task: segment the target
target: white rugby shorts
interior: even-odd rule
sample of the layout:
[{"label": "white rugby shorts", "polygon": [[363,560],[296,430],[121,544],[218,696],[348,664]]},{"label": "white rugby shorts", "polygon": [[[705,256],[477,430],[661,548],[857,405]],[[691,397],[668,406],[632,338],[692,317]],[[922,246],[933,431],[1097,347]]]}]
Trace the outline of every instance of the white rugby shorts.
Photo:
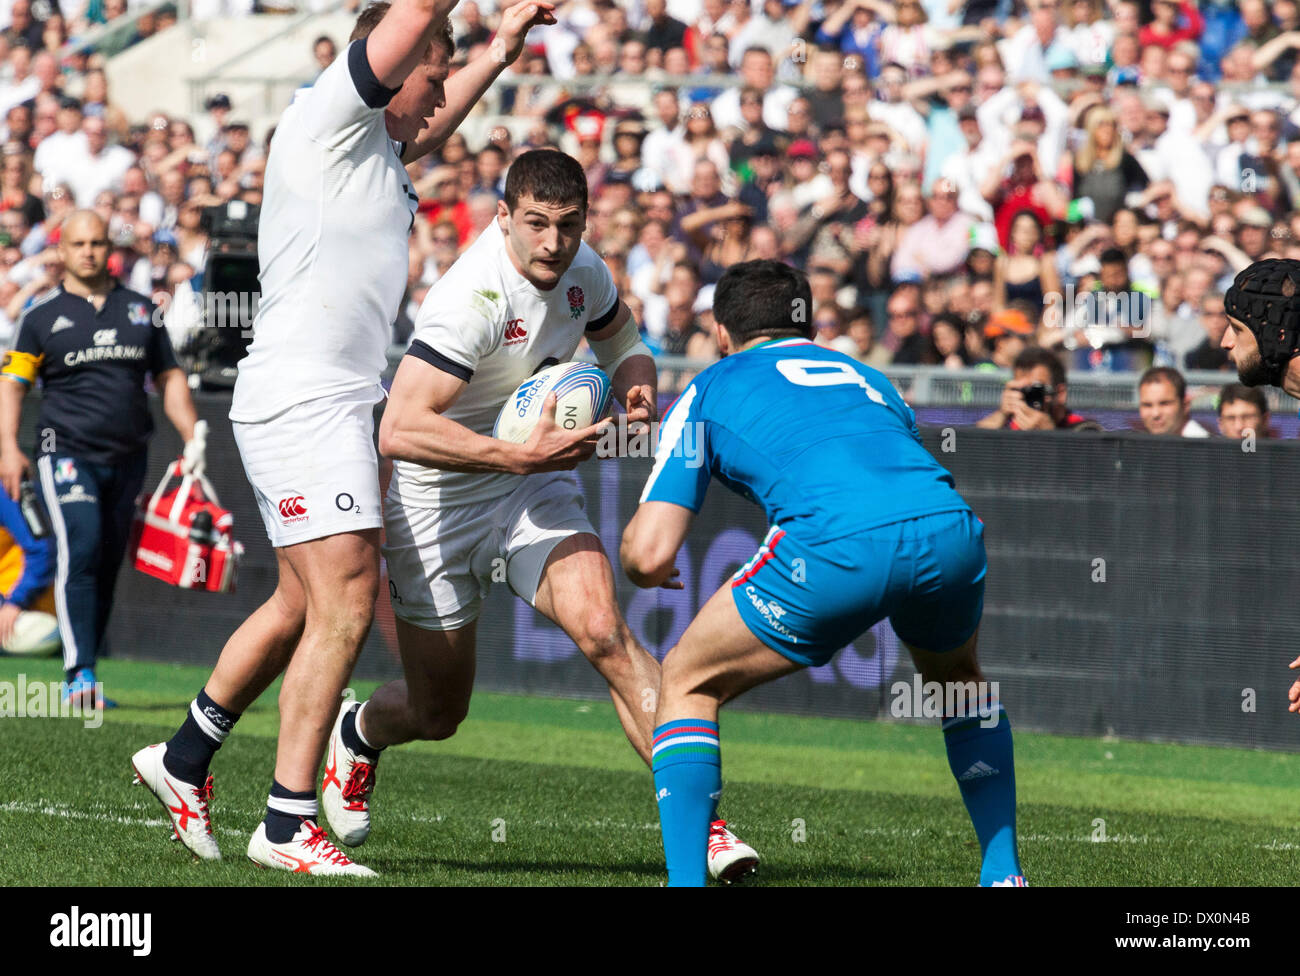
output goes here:
[{"label": "white rugby shorts", "polygon": [[527,603],[533,605],[547,559],[557,544],[575,534],[596,533],[585,513],[585,502],[572,472],[549,472],[525,476],[513,492],[497,499],[436,508],[417,508],[401,502],[395,473],[386,499],[384,552],[394,614],[404,621],[427,630],[456,630],[476,619],[492,582],[504,582]]},{"label": "white rugby shorts", "polygon": [[235,440],[272,545],[278,548],[347,532],[376,528],[383,525],[377,454],[374,442],[373,406],[383,398],[383,388],[377,387],[314,399],[290,407],[270,419],[254,423],[232,422]]}]

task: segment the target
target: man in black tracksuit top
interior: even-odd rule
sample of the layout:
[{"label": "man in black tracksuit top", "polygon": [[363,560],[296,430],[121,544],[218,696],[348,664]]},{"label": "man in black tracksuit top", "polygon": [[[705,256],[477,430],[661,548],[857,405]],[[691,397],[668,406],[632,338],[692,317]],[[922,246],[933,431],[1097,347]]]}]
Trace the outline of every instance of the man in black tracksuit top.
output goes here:
[{"label": "man in black tracksuit top", "polygon": [[62,226],[59,249],[66,270],[61,284],[40,298],[21,318],[14,343],[0,367],[0,480],[10,497],[17,499],[22,478],[31,474],[31,464],[18,448],[17,437],[22,398],[39,377],[44,387],[36,436],[38,488],[50,516],[57,549],[55,595],[67,673],[65,700],[93,699],[96,659],[104,639],[115,582],[128,542],[135,501],[146,473],[147,443],[153,427],[144,381],[148,373],[163,396],[165,414],[186,441],[193,439],[196,417],[184,371],[178,367],[166,330],[154,324],[155,308],[150,298],[122,287],[107,272],[109,245],[105,224],[94,212],[80,211],[69,216]]}]

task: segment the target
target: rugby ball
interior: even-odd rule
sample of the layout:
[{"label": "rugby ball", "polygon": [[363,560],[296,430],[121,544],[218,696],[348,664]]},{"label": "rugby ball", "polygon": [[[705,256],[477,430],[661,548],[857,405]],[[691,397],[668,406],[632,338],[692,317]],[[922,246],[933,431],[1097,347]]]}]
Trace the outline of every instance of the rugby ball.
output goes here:
[{"label": "rugby ball", "polygon": [[493,437],[510,442],[522,444],[527,441],[540,418],[547,395],[556,394],[556,424],[563,429],[575,430],[595,424],[608,410],[612,392],[610,380],[603,371],[593,364],[581,362],[569,362],[548,367],[528,378],[510,395],[500,412],[493,430]]},{"label": "rugby ball", "polygon": [[54,655],[62,646],[57,619],[53,616],[42,611],[21,611],[15,622],[10,638],[2,644],[3,650],[10,655],[29,657],[45,657]]}]

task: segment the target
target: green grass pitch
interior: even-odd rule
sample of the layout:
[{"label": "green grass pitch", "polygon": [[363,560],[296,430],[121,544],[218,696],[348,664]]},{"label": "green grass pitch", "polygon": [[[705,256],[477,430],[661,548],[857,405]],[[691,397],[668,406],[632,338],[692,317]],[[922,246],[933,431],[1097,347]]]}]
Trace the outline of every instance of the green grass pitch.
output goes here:
[{"label": "green grass pitch", "polygon": [[[141,787],[131,787],[130,754],[171,734],[207,673],[198,668],[109,660],[100,667],[108,692],[122,704],[95,730],[74,719],[0,718],[0,885],[275,885],[361,883],[396,885],[658,885],[665,876],[650,777],[624,740],[609,703],[477,694],[468,719],[454,739],[391,749],[379,769],[373,834],[356,856],[382,875],[373,882],[308,879],[257,869],[243,856],[248,837],[261,816],[273,768],[276,725],[275,688],[249,710],[215,760],[214,824],[225,860],[201,865],[172,841],[161,806]],[[1016,732],[1021,856],[1032,885],[1292,885],[1300,875],[1300,755],[1063,737]],[[723,712],[724,815],[764,859],[755,885],[973,885],[978,875],[978,847],[947,765],[937,727]],[[60,679],[59,663],[0,659],[0,681]]]}]

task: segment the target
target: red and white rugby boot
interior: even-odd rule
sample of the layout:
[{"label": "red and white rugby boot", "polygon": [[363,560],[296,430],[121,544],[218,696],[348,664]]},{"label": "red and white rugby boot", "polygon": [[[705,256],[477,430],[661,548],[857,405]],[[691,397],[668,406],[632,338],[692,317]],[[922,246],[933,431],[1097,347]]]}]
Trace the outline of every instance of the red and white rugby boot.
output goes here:
[{"label": "red and white rugby boot", "polygon": [[339,843],[351,847],[360,846],[366,839],[370,830],[369,801],[374,787],[377,758],[373,763],[349,749],[343,740],[342,724],[349,710],[361,707],[354,701],[343,702],[329,740],[322,783],[321,801],[328,825]]},{"label": "red and white rugby boot", "polygon": [[247,855],[254,863],[264,867],[316,875],[344,875],[360,877],[376,877],[376,872],[353,861],[329,841],[326,831],[310,819],[304,819],[292,840],[281,844],[273,844],[267,839],[265,822],[259,824],[248,845]]},{"label": "red and white rugby boot", "polygon": [[759,858],[756,852],[737,838],[728,828],[725,820],[715,820],[710,827],[707,864],[710,876],[715,880],[728,884],[735,883],[754,873],[757,869]]},{"label": "red and white rugby boot", "polygon": [[180,780],[167,772],[163,762],[166,751],[166,743],[160,743],[145,747],[134,755],[131,761],[135,773],[134,784],[144,784],[165,808],[172,823],[174,839],[178,840],[196,857],[206,860],[220,860],[220,852],[212,831],[208,804],[213,795],[213,778],[210,774],[202,786]]}]

